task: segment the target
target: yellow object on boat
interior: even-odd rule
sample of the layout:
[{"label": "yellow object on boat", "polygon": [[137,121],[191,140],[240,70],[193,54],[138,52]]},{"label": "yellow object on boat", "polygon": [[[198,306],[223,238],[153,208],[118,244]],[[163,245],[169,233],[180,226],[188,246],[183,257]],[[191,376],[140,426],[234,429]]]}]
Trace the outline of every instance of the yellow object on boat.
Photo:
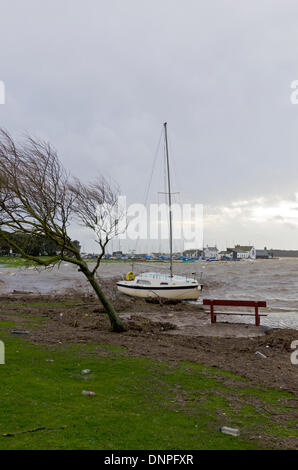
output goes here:
[{"label": "yellow object on boat", "polygon": [[130,281],[134,280],[135,276],[134,272],[130,271],[132,272],[128,272],[126,276],[126,280],[129,281]]}]

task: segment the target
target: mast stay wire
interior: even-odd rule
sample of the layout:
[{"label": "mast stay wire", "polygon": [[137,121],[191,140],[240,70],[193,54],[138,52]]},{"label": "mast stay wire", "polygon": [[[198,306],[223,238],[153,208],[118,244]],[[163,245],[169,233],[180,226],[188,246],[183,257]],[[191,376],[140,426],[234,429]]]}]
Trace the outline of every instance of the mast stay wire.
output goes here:
[{"label": "mast stay wire", "polygon": [[[165,203],[167,204],[167,197],[168,193],[166,187],[167,189],[167,174],[166,149],[166,145],[164,142],[164,185],[165,191],[164,195],[165,199]],[[173,188],[177,187],[177,175],[175,165],[175,158],[171,157],[172,164],[171,165],[171,177],[172,183]],[[180,208],[182,210],[181,196],[180,192],[171,191],[172,198],[173,198],[172,202],[177,204]],[[183,221],[182,219],[183,215],[181,211],[180,229],[182,250],[180,248],[178,243],[178,251],[183,251],[184,240],[183,239]],[[173,155],[172,149],[171,138],[172,137],[168,136],[168,142],[169,154]],[[167,211],[167,222],[169,226],[169,214]],[[175,239],[173,237],[173,253],[174,251],[175,243]],[[177,220],[173,221],[173,225],[177,225]],[[175,228],[174,231],[175,233]]]},{"label": "mast stay wire", "polygon": [[[144,209],[147,205],[149,196],[149,193],[152,181],[155,168],[159,151],[160,150],[160,146],[163,133],[163,129],[162,128],[160,134],[159,138],[154,157],[153,163],[150,174],[149,181],[147,187],[145,191],[144,198],[144,203],[143,205]],[[139,242],[140,238],[137,238],[135,246],[135,250],[136,252]]]}]

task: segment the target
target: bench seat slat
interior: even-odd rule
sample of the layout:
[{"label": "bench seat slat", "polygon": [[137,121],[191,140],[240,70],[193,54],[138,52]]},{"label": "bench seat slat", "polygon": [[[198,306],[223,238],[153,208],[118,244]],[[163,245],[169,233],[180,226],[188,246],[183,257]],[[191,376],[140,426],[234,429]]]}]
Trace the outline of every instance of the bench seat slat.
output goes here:
[{"label": "bench seat slat", "polygon": [[[255,318],[255,314],[254,313],[240,312],[242,313],[232,312],[220,312],[216,311],[215,310],[214,315],[237,315],[254,316]],[[268,314],[260,313],[258,313],[258,316],[268,316]],[[206,311],[203,313],[210,315],[210,311]]]},{"label": "bench seat slat", "polygon": [[217,306],[215,305],[228,306],[239,306],[256,307],[254,306],[262,307],[266,307],[267,305],[266,301],[256,301],[236,300],[232,300],[224,299],[220,300],[216,299],[203,299],[203,304],[206,305],[212,305]]}]

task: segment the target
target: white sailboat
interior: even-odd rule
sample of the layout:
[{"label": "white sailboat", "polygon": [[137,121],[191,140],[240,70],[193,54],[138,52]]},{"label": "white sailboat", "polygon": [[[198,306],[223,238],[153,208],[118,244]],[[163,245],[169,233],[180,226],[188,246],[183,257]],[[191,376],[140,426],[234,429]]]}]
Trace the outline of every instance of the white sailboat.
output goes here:
[{"label": "white sailboat", "polygon": [[172,199],[170,175],[169,162],[168,141],[167,136],[167,123],[164,123],[164,132],[166,156],[167,168],[168,196],[169,212],[169,230],[170,252],[170,274],[165,274],[154,272],[148,272],[135,276],[134,273],[128,273],[127,280],[117,281],[117,287],[120,292],[130,296],[146,299],[190,300],[197,300],[201,293],[202,287],[196,279],[181,276],[173,275],[173,246],[172,223]]}]

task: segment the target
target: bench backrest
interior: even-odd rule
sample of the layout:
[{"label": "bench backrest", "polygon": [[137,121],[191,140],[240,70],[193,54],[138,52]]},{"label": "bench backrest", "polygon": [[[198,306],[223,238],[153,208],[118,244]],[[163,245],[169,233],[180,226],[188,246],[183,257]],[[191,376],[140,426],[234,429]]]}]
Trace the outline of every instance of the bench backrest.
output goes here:
[{"label": "bench backrest", "polygon": [[267,305],[266,301],[255,301],[247,300],[249,301],[243,300],[229,300],[225,299],[221,300],[217,299],[203,299],[203,304],[206,305],[210,305],[231,306],[235,306],[242,307],[240,306],[247,307],[266,307]]}]

